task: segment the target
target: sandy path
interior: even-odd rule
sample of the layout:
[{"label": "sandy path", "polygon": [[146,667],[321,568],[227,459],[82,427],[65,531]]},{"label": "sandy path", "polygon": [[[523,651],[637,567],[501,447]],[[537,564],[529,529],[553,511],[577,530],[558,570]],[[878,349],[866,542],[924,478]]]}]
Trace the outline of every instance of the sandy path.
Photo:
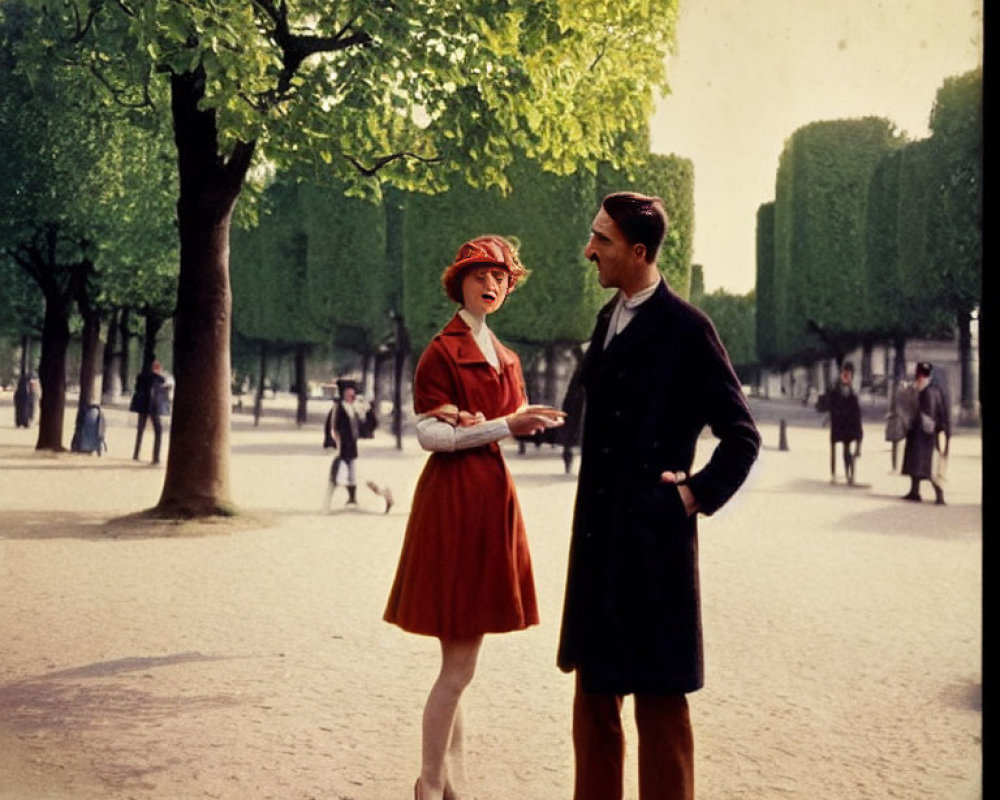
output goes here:
[{"label": "sandy path", "polygon": [[[122,410],[109,410],[108,456],[34,454],[35,431],[14,430],[10,394],[0,396],[0,800],[151,798],[404,800],[418,769],[420,711],[438,663],[434,640],[407,635],[380,621],[422,455],[410,439],[400,454],[386,434],[362,445],[361,472],[392,484],[399,505],[384,516],[377,497],[361,489],[362,511],[320,512],[329,455],[321,449],[320,417],[303,431],[276,416],[255,429],[241,416],[234,423],[232,480],[236,502],[266,521],[240,531],[181,537],[126,535],[104,526],[107,519],[151,506],[158,497],[163,472],[131,461],[132,421]],[[864,488],[828,484],[825,432],[809,417],[789,430],[790,452],[778,451],[778,426],[762,421],[766,447],[744,493],[700,528],[708,686],[692,697],[700,798],[798,798],[802,800],[969,799],[981,797],[981,438],[968,430],[954,439],[946,508],[901,502],[908,481],[889,472],[889,452],[872,429],[858,474]],[[525,633],[488,638],[466,705],[470,775],[477,800],[547,800],[571,797],[570,679],[554,667],[574,479],[565,477],[558,455],[545,449],[521,455],[507,451],[528,522],[543,624]],[[630,762],[626,796],[635,799],[634,762]]]}]

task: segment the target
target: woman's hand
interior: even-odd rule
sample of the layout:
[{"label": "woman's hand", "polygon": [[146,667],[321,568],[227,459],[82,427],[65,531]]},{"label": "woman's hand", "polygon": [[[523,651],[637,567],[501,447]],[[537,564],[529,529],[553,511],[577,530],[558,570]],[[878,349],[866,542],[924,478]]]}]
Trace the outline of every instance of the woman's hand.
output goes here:
[{"label": "woman's hand", "polygon": [[458,409],[457,405],[449,404],[444,404],[427,412],[427,415],[433,417],[454,427],[464,427],[477,424],[486,420],[485,415],[481,412],[474,413]]},{"label": "woman's hand", "polygon": [[516,437],[533,435],[541,432],[549,428],[561,426],[565,422],[566,413],[561,410],[549,406],[539,405],[529,405],[508,416],[506,419],[512,435]]},{"label": "woman's hand", "polygon": [[450,425],[457,426],[459,422],[459,417],[460,413],[458,407],[452,404],[444,404],[426,412],[426,414]]},{"label": "woman's hand", "polygon": [[458,411],[457,427],[465,427],[474,425],[486,421],[486,417],[481,411],[473,413],[466,411]]}]

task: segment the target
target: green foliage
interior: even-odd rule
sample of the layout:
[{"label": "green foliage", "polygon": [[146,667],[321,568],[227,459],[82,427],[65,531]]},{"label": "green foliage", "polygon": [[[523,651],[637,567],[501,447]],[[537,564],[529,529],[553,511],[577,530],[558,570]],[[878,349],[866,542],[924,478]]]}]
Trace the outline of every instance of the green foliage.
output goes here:
[{"label": "green foliage", "polygon": [[637,166],[626,170],[616,169],[610,164],[602,164],[598,171],[598,185],[596,209],[607,194],[620,191],[632,191],[661,197],[664,201],[669,219],[668,232],[658,258],[658,266],[673,290],[686,299],[691,295],[691,260],[693,249],[694,211],[694,176],[693,163],[688,159],[673,155],[648,154]]},{"label": "green foliage", "polygon": [[704,269],[702,265],[698,264],[691,265],[690,297],[690,301],[696,305],[705,294],[704,273]]},{"label": "green foliage", "polygon": [[509,297],[503,309],[490,318],[490,324],[503,340],[536,343],[562,342],[575,343],[588,339],[596,312],[606,295],[597,282],[595,270],[581,255],[595,210],[593,178],[585,173],[562,177],[544,173],[526,158],[521,156],[511,170],[511,192],[506,197],[496,189],[481,190],[458,186],[439,196],[410,195],[406,203],[405,318],[414,348],[420,351],[456,310],[453,302],[445,296],[439,278],[463,242],[478,235],[496,233],[519,241],[519,256],[531,275]]},{"label": "green foliage", "polygon": [[624,165],[642,156],[636,141],[623,135],[652,116],[654,92],[666,89],[664,59],[674,46],[677,0],[626,0],[610,5],[598,0],[505,0],[443,4],[435,0],[399,0],[392,2],[305,0],[289,3],[212,0],[200,3],[97,3],[74,0],[55,5],[39,0],[26,1],[48,13],[40,37],[22,51],[26,60],[37,65],[59,52],[97,75],[89,95],[147,107],[162,75],[199,75],[204,77],[201,107],[212,115],[220,153],[227,156],[239,142],[255,142],[260,161],[312,163],[313,180],[350,180],[353,191],[378,195],[385,181],[407,189],[438,190],[456,176],[477,186],[506,185],[504,172],[520,150],[560,175],[605,158]]},{"label": "green foliage", "polygon": [[900,253],[900,232],[901,214],[912,210],[913,206],[907,201],[904,208],[900,192],[900,172],[906,152],[913,144],[884,154],[873,171],[869,186],[869,199],[867,215],[866,269],[867,295],[872,308],[880,310],[878,314],[870,317],[867,333],[873,338],[895,339],[920,328],[920,309],[910,303],[910,298],[904,290]]},{"label": "green foliage", "polygon": [[306,291],[301,298],[309,317],[320,330],[333,333],[335,343],[365,354],[373,353],[388,334],[391,324],[389,313],[392,302],[392,291],[398,285],[386,259],[386,218],[384,205],[346,196],[346,187],[321,187],[306,183],[300,187],[300,210],[305,222],[307,234]]},{"label": "green foliage", "polygon": [[128,305],[138,309],[153,307],[163,316],[169,315],[174,301],[177,261],[177,237],[172,208],[176,195],[176,165],[171,156],[172,143],[164,125],[151,124],[133,128],[127,111],[93,102],[88,80],[79,71],[55,59],[29,64],[18,54],[36,40],[39,18],[22,3],[10,2],[2,11],[3,50],[0,67],[0,183],[9,190],[0,195],[0,243],[23,262],[46,241],[55,244],[50,263],[56,273],[42,280],[66,281],[68,266],[86,259],[94,263],[88,286],[89,301],[99,307]]},{"label": "green foliage", "polygon": [[940,174],[933,145],[928,139],[909,144],[902,152],[899,177],[898,251],[901,286],[900,298],[907,315],[905,322],[908,335],[945,336],[951,333],[954,320],[953,308],[942,303],[934,253],[935,239],[943,233],[943,220],[941,214],[942,190],[938,179]]},{"label": "green foliage", "polygon": [[775,272],[775,205],[773,201],[759,205],[756,221],[756,277],[755,348],[762,363],[771,364],[779,361],[778,336],[779,317],[778,312],[778,291]]},{"label": "green foliage", "polygon": [[281,176],[263,193],[257,227],[233,232],[231,262],[235,328],[240,335],[253,339],[286,343],[335,343],[362,352],[373,352],[388,330],[388,282],[385,265],[384,211],[381,206],[345,195],[343,189],[298,182],[293,176]]},{"label": "green foliage", "polygon": [[26,334],[37,335],[42,329],[43,298],[37,284],[30,279],[25,271],[17,266],[15,262],[0,255],[0,317],[0,337],[16,337]]},{"label": "green foliage", "polygon": [[757,363],[757,354],[755,345],[757,305],[755,292],[752,291],[745,295],[735,295],[720,289],[700,297],[697,304],[712,320],[736,370],[742,374],[746,373],[747,369]]},{"label": "green foliage", "polygon": [[982,68],[946,80],[938,92],[930,121],[932,147],[934,151],[940,194],[940,223],[934,243],[936,287],[934,293],[936,300],[957,311],[970,311],[982,301],[982,217],[983,163]]},{"label": "green foliage", "polygon": [[776,276],[780,290],[788,293],[786,309],[779,335],[779,350],[783,355],[808,354],[836,355],[857,344],[859,333],[871,327],[871,319],[879,310],[871,308],[866,295],[866,230],[869,180],[881,156],[903,143],[892,124],[885,119],[871,118],[811,123],[796,131],[781,160],[776,197]]},{"label": "green foliage", "polygon": [[[81,113],[73,102],[80,83],[73,71],[53,62],[27,79],[18,63],[17,50],[20,43],[31,38],[35,18],[15,3],[0,16],[0,186],[0,250],[23,265],[44,260],[54,264],[75,264],[86,255],[94,256],[94,244],[102,239],[109,221],[108,182],[114,178],[106,159],[107,143],[112,136],[112,122],[107,115]],[[37,281],[47,280],[42,274],[31,275]],[[51,275],[51,280],[60,281],[61,275]]]}]

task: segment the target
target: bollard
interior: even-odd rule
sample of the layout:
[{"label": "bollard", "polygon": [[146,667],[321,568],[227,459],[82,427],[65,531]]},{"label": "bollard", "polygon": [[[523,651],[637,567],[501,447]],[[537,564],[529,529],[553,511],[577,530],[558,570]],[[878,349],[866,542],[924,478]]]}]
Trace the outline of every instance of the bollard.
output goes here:
[{"label": "bollard", "polygon": [[779,434],[779,451],[788,451],[789,449],[787,439],[786,422],[784,418],[780,419]]}]

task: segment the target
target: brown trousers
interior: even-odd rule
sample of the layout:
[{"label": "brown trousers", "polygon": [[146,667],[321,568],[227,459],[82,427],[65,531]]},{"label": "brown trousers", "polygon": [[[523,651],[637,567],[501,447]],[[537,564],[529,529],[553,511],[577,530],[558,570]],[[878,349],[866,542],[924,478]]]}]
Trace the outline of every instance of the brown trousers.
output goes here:
[{"label": "brown trousers", "polygon": [[[686,695],[635,694],[633,698],[638,736],[639,800],[694,800],[693,736]],[[576,766],[574,800],[620,800],[623,796],[623,769],[625,746],[621,717],[623,697],[619,695],[583,692],[578,673],[573,708],[573,736]]]}]

